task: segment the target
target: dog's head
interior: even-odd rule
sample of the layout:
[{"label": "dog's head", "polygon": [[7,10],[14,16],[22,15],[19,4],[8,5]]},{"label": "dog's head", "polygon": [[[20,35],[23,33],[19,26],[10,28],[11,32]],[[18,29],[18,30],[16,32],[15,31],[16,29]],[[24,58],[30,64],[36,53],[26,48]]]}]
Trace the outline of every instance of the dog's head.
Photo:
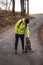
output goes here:
[{"label": "dog's head", "polygon": [[30,41],[28,37],[26,39],[26,43],[29,43]]}]

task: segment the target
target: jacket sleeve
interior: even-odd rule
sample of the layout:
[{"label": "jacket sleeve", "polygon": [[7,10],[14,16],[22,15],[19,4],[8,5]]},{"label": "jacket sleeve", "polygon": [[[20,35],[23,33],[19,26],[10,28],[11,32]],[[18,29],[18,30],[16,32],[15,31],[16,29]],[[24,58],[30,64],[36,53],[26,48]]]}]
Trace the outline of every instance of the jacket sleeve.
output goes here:
[{"label": "jacket sleeve", "polygon": [[27,37],[30,37],[30,31],[28,25],[26,27],[26,31],[25,29]]}]

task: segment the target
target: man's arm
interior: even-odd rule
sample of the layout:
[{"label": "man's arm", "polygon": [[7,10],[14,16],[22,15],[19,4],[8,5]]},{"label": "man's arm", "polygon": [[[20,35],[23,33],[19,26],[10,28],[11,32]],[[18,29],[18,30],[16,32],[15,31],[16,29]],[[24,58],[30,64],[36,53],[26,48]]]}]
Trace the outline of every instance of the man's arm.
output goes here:
[{"label": "man's arm", "polygon": [[28,25],[26,27],[26,33],[27,37],[30,37],[30,31]]}]

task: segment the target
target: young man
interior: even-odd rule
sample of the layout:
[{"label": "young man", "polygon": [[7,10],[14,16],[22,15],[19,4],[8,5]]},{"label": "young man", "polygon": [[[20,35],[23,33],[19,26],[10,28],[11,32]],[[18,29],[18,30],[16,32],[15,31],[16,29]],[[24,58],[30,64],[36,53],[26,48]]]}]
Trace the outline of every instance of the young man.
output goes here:
[{"label": "young man", "polygon": [[28,18],[25,18],[18,20],[15,26],[15,31],[14,29],[15,33],[15,54],[17,54],[17,50],[18,42],[19,37],[20,37],[22,45],[22,53],[24,53],[24,38],[25,32],[26,32],[28,39],[30,36],[30,32],[29,28],[27,24],[29,23],[29,19]]}]

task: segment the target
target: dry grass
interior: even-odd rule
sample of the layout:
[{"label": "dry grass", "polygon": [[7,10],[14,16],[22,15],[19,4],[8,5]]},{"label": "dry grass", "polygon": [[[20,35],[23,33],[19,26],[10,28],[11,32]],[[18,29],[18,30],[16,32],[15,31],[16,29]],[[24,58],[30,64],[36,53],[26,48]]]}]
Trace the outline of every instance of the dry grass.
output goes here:
[{"label": "dry grass", "polygon": [[39,29],[39,36],[38,36],[41,42],[43,43],[43,24],[42,24]]},{"label": "dry grass", "polygon": [[[23,16],[21,16],[20,12],[16,12],[14,16],[14,13],[10,12],[12,11],[0,10],[0,35],[2,33],[8,29],[14,26],[17,20],[23,17],[29,17],[30,19],[34,19],[35,17],[33,16],[36,16],[43,15],[43,14],[32,14],[28,15],[26,14]],[[39,33],[39,37],[42,42],[43,42],[43,24],[40,28]]]},{"label": "dry grass", "polygon": [[43,14],[39,13],[40,14],[29,14],[29,15],[34,17],[35,16],[43,16]]},{"label": "dry grass", "polygon": [[34,18],[33,16],[30,16],[26,14],[23,16],[22,17],[20,12],[15,12],[15,16],[14,13],[12,11],[0,10],[0,34],[11,27],[14,26],[17,20],[24,17],[27,17],[31,19],[35,19]]}]

